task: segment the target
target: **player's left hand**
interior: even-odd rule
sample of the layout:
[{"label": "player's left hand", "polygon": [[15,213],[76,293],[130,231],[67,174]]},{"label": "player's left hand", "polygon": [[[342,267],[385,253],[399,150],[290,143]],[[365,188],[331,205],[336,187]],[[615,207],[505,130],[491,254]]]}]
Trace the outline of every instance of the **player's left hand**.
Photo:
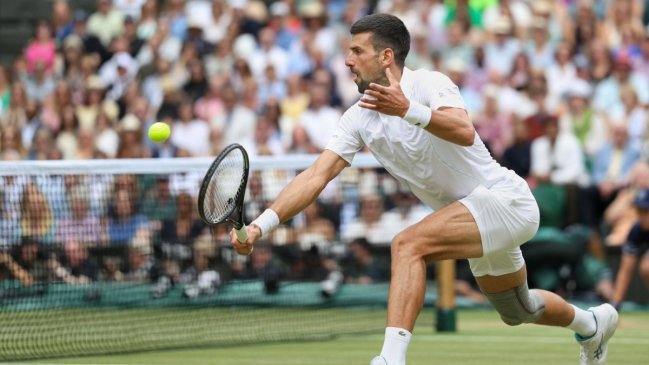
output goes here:
[{"label": "player's left hand", "polygon": [[404,95],[399,82],[394,76],[389,68],[385,68],[385,72],[390,86],[385,86],[375,83],[370,83],[369,88],[365,91],[364,96],[360,99],[359,106],[368,109],[377,111],[384,114],[389,115],[404,117],[410,105],[408,98]]}]

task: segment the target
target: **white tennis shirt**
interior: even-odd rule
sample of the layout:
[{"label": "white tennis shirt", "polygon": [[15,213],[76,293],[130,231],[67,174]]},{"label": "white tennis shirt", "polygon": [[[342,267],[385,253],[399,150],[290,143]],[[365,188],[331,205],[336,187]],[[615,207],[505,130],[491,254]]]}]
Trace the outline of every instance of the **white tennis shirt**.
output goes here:
[{"label": "white tennis shirt", "polygon": [[[408,186],[421,201],[436,210],[467,196],[479,185],[489,188],[495,184],[515,174],[511,171],[501,166],[493,159],[476,132],[473,146],[465,147],[443,140],[420,128],[412,125],[399,117],[387,115],[359,107],[357,103],[349,108],[342,116],[335,131],[326,148],[334,152],[351,164],[355,154],[365,146],[392,176]],[[441,107],[465,108],[464,102],[456,85],[445,74],[420,69],[415,71],[405,68],[400,83],[405,96],[435,110]]]}]

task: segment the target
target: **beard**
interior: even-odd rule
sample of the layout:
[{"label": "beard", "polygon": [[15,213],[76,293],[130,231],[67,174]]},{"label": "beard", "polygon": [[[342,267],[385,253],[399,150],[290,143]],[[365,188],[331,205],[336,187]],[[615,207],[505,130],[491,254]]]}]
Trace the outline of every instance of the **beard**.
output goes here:
[{"label": "beard", "polygon": [[389,81],[388,81],[386,76],[384,75],[381,76],[376,78],[370,79],[366,79],[361,77],[360,75],[356,74],[356,78],[357,77],[355,81],[357,85],[359,93],[363,94],[367,89],[369,89],[370,84],[373,83],[385,86],[389,86]]}]

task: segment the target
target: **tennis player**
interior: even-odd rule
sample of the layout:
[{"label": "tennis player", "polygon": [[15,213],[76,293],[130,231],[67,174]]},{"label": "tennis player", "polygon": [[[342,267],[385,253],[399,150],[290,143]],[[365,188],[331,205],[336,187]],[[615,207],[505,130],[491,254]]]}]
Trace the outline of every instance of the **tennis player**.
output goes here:
[{"label": "tennis player", "polygon": [[400,232],[391,243],[392,262],[385,339],[381,353],[371,361],[370,365],[404,365],[411,334],[424,300],[426,262],[447,259],[467,259],[480,287],[504,322],[509,325],[528,323],[565,327],[573,331],[581,347],[580,364],[605,364],[608,341],[616,329],[619,313],[608,303],[584,311],[569,304],[556,294],[541,290],[530,290],[527,285],[525,263],[519,246],[534,236],[540,223],[538,206],[525,181],[514,173],[495,162],[474,129],[457,86],[443,73],[404,68],[404,62],[409,50],[410,36],[404,25],[397,17],[385,14],[373,14],[359,20],[351,26],[352,37],[346,62],[363,97],[346,111],[326,149],[313,164],[288,184],[271,206],[248,226],[249,241],[241,244],[233,233],[231,242],[239,254],[249,254],[255,241],[311,204],[327,184],[352,162],[354,155],[365,145],[385,169],[436,212]]}]

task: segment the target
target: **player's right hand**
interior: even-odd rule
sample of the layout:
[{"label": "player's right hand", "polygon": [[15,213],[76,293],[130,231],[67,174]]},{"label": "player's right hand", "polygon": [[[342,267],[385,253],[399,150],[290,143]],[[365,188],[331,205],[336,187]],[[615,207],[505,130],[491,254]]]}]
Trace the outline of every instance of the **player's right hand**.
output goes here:
[{"label": "player's right hand", "polygon": [[260,228],[255,225],[251,225],[246,227],[246,231],[248,236],[248,240],[243,243],[238,240],[236,233],[233,228],[230,233],[231,238],[231,242],[236,252],[240,255],[246,256],[250,255],[253,251],[253,246],[255,241],[261,236],[261,232]]}]

